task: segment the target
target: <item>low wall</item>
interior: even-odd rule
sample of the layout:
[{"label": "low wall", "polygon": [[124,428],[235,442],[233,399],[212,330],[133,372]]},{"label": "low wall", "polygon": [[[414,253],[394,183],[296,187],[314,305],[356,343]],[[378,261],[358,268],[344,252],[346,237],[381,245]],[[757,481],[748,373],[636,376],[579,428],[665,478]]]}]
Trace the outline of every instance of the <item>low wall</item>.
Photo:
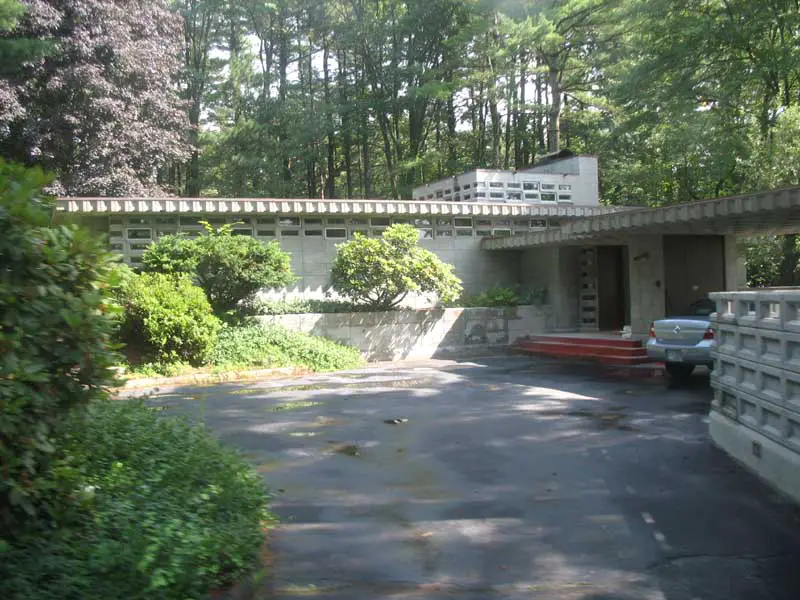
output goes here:
[{"label": "low wall", "polygon": [[372,361],[451,356],[493,348],[505,348],[527,335],[542,333],[550,329],[551,320],[549,307],[519,306],[502,308],[441,308],[387,312],[278,315],[257,317],[263,323],[273,323],[292,329],[320,336],[358,348],[367,359]]},{"label": "low wall", "polygon": [[714,318],[719,344],[714,354],[715,364],[711,379],[714,395],[710,417],[710,434],[716,444],[775,487],[800,502],[800,289],[738,292],[720,292],[709,295],[717,302],[717,312]]}]

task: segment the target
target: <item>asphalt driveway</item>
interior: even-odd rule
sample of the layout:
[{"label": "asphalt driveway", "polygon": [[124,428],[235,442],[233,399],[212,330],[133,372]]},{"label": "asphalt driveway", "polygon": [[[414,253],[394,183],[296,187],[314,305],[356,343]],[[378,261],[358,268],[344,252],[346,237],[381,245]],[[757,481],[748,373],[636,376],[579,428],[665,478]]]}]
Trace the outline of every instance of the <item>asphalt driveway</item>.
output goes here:
[{"label": "asphalt driveway", "polygon": [[701,376],[685,387],[671,388],[660,381],[632,381],[609,377],[594,367],[537,361],[524,357],[501,357],[469,362],[424,362],[378,367],[351,373],[258,383],[231,384],[163,392],[151,400],[203,420],[221,439],[242,449],[263,474],[275,495],[273,509],[284,522],[273,534],[271,576],[257,592],[258,598],[348,600],[424,598],[543,600],[797,600],[800,596],[800,512],[709,444],[706,419],[711,392]]}]

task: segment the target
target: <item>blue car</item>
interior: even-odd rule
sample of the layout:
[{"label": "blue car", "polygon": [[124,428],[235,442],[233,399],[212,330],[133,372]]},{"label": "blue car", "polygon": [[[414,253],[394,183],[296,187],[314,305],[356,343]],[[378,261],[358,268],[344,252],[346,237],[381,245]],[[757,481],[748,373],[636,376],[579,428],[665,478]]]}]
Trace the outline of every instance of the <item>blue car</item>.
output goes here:
[{"label": "blue car", "polygon": [[679,311],[678,315],[653,322],[650,328],[649,337],[646,347],[648,356],[655,361],[663,362],[669,375],[676,378],[685,378],[691,375],[697,365],[704,365],[712,369],[713,361],[710,353],[717,343],[710,317],[716,310],[715,303],[707,297],[694,302],[684,310]]}]

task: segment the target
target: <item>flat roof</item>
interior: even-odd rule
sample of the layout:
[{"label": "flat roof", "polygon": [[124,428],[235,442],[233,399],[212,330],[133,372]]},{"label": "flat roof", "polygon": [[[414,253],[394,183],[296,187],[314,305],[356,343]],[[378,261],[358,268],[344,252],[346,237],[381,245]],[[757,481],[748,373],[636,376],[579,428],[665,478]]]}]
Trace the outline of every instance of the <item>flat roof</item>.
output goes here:
[{"label": "flat roof", "polygon": [[761,192],[652,208],[644,208],[587,216],[564,225],[560,228],[537,232],[528,232],[522,235],[508,238],[489,238],[482,240],[482,248],[489,250],[510,250],[542,246],[596,243],[613,243],[631,235],[646,234],[695,234],[702,235],[717,234],[722,235],[731,234],[742,235],[800,233],[800,186]]},{"label": "flat roof", "polygon": [[444,201],[344,200],[277,199],[255,198],[180,198],[172,197],[150,198],[78,197],[62,197],[57,199],[57,210],[62,213],[89,215],[164,214],[230,214],[234,215],[257,214],[296,215],[402,215],[484,216],[583,218],[614,213],[630,209],[625,207],[563,204],[557,205],[517,203],[461,202]]}]

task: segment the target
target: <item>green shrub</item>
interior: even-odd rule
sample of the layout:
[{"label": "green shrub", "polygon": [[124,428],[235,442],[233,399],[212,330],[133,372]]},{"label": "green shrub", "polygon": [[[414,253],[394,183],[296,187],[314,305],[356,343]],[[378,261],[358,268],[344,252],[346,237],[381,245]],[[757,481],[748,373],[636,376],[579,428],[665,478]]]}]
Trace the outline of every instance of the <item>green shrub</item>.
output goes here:
[{"label": "green shrub", "polygon": [[71,511],[73,493],[81,478],[78,467],[59,441],[65,431],[65,418],[69,411],[106,395],[106,387],[113,383],[110,368],[117,360],[111,349],[112,320],[107,316],[114,310],[108,286],[113,284],[113,259],[104,249],[103,242],[72,226],[48,227],[54,206],[52,199],[42,196],[42,189],[50,180],[39,170],[9,165],[0,160],[0,363],[0,538],[11,539],[36,526],[48,527]]},{"label": "green shrub", "polygon": [[121,290],[120,299],[124,312],[123,322],[121,326],[121,337],[128,346],[129,356],[165,363],[185,362],[195,365],[205,364],[213,350],[221,324],[213,314],[202,289],[194,285],[187,276],[156,273],[143,273],[130,278]]},{"label": "green shrub", "polygon": [[294,299],[286,300],[256,299],[246,305],[243,312],[248,315],[275,315],[321,313],[340,313],[363,312],[370,308],[345,301],[310,299]]},{"label": "green shrub", "polygon": [[459,303],[462,307],[496,307],[517,306],[522,303],[518,291],[513,288],[497,286],[475,295],[463,297]]},{"label": "green shrub", "polygon": [[362,361],[357,349],[341,345],[326,339],[297,332],[278,326],[251,325],[240,327],[226,327],[221,331],[213,357],[213,363],[220,366],[227,365],[268,367],[301,366],[314,371],[330,371],[352,368],[360,365]]},{"label": "green shrub", "polygon": [[206,223],[206,235],[193,239],[188,239],[182,236],[165,236],[149,246],[142,258],[146,271],[166,273],[183,273],[191,276],[205,292],[216,314],[221,315],[236,308],[238,304],[251,298],[261,289],[287,286],[296,279],[291,271],[289,254],[281,250],[277,242],[263,243],[249,236],[232,236],[232,224],[225,225],[216,230]]},{"label": "green shrub", "polygon": [[418,246],[418,231],[413,226],[397,224],[390,227],[384,232],[381,239],[369,238],[356,233],[353,239],[340,245],[332,266],[331,281],[334,289],[347,299],[356,304],[366,306],[374,310],[387,310],[398,306],[409,293],[434,294],[444,303],[457,299],[462,290],[461,281],[453,272],[453,266],[441,261],[434,253]]},{"label": "green shrub", "polygon": [[267,496],[260,478],[239,454],[220,445],[205,429],[180,419],[160,417],[140,402],[115,401],[93,404],[86,424],[76,427],[70,441],[71,450],[81,455],[88,486],[84,492],[88,514],[79,527],[29,539],[23,544],[11,545],[0,561],[0,597],[24,600],[78,599],[117,600],[136,598],[180,600],[207,597],[209,590],[239,579],[254,563],[263,540]]}]

